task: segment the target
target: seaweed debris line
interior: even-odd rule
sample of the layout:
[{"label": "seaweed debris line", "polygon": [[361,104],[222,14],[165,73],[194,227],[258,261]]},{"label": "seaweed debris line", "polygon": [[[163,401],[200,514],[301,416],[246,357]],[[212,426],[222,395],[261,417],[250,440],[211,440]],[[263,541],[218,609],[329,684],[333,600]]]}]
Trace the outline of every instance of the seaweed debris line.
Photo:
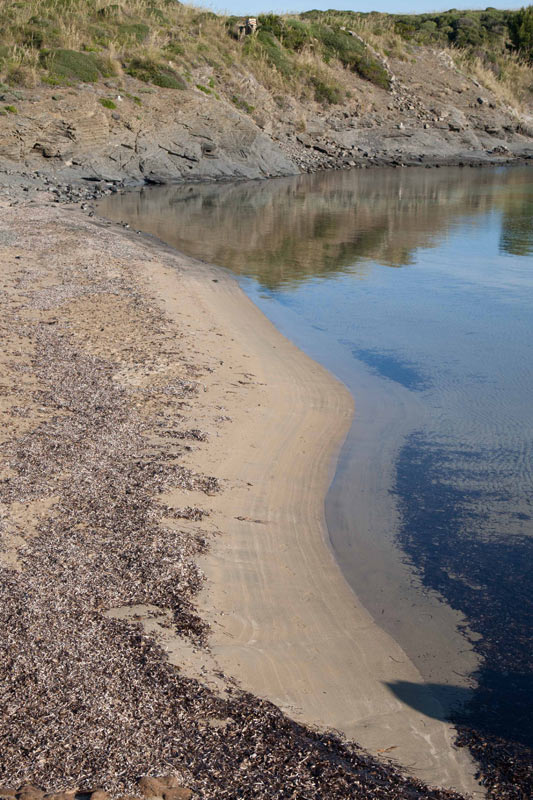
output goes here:
[{"label": "seaweed debris line", "polygon": [[[354,712],[353,697],[386,713],[365,682],[389,651],[373,649],[376,632],[369,619],[352,631],[354,599],[344,587],[322,540],[321,495],[330,459],[348,424],[352,401],[330,377],[279,336],[227,278],[215,279],[211,270],[104,222],[42,203],[0,207],[0,254],[2,258],[0,428],[0,796],[26,800],[92,793],[92,800],[129,795],[179,800],[221,798],[425,798],[451,800],[461,796],[453,790],[430,788],[333,731],[341,697],[347,714]],[[403,721],[393,742],[408,734],[441,770],[444,782],[475,785],[469,769],[450,745],[450,729],[410,713],[391,700],[390,719]],[[299,431],[298,464],[307,463],[310,491],[302,508],[296,508],[298,473],[286,474],[288,431],[296,424],[286,405],[306,411],[306,432]],[[296,555],[320,576],[293,608],[294,596],[280,598],[276,583],[296,582]],[[286,714],[270,700],[287,703],[291,672],[318,700]],[[274,472],[293,503],[281,503],[278,515],[265,493],[272,491]],[[289,637],[317,614],[305,647],[297,654]],[[367,667],[355,660],[342,664],[341,629]],[[278,618],[277,641],[264,641],[270,630],[260,611]],[[264,567],[258,584],[249,560],[253,549]],[[291,392],[280,360],[288,353],[293,376]],[[252,666],[264,700],[248,692]],[[321,625],[341,612],[330,641]],[[323,588],[325,616],[317,611],[316,593]],[[326,424],[328,440],[315,435],[317,423]],[[272,476],[264,485],[250,485],[266,472]],[[403,666],[396,677],[410,679],[413,671]],[[230,578],[235,570],[249,573],[248,580]],[[326,694],[337,679],[343,679],[330,700]],[[326,385],[333,405],[328,411],[323,395]],[[365,733],[360,712],[358,724],[345,727]],[[305,725],[316,720],[329,724],[330,729]],[[273,675],[283,659],[286,666],[275,681]],[[322,677],[327,654],[332,666]]]}]

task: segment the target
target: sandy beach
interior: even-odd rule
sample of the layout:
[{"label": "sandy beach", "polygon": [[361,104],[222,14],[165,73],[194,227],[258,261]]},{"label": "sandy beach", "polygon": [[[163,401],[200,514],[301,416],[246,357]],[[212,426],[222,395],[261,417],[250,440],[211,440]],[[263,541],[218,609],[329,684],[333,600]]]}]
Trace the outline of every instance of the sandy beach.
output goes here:
[{"label": "sandy beach", "polygon": [[[276,741],[281,757],[286,729],[311,742],[313,735],[291,727],[290,719],[319,730],[338,731],[381,759],[389,759],[423,782],[481,796],[467,752],[453,747],[453,728],[400,702],[384,684],[395,679],[423,684],[417,670],[394,640],[378,627],[346,583],[330,551],[324,517],[324,497],[354,410],[349,391],[278,333],[228,275],[103,221],[91,222],[74,210],[60,211],[45,205],[14,209],[2,205],[0,246],[10,311],[20,330],[4,319],[5,335],[12,338],[4,356],[3,430],[2,569],[9,592],[39,598],[39,609],[64,638],[75,616],[84,648],[68,655],[76,642],[62,643],[67,660],[78,659],[87,695],[95,675],[113,673],[115,642],[123,648],[121,657],[148,641],[155,660],[161,648],[169,655],[156,687],[179,670],[181,699],[189,693],[187,723],[209,753],[236,727],[235,686],[274,703],[282,709]],[[67,788],[65,770],[70,770],[70,788],[93,785],[98,776],[111,792],[132,791],[132,775],[160,773],[162,763],[202,797],[224,796],[202,779],[200,765],[184,768],[186,750],[165,750],[165,715],[180,713],[182,748],[190,735],[177,699],[148,683],[146,703],[124,694],[129,679],[116,667],[117,712],[90,755],[99,752],[93,768],[75,760],[80,755],[64,731],[55,741],[55,725],[65,726],[67,706],[35,730],[41,744],[24,744],[41,756],[26,763],[16,747],[1,769],[5,781],[31,779],[56,790]],[[115,415],[112,440],[91,439],[93,480],[120,452],[129,458],[129,476],[140,461],[134,443],[139,441],[155,465],[149,487],[157,499],[141,522],[132,516],[123,541],[109,538],[110,527],[72,495],[72,485],[89,485],[86,453],[59,450],[57,472],[44,472],[31,441],[32,433],[62,424],[78,407],[88,414],[78,386],[66,397],[71,375],[53,365],[56,351],[66,361],[84,357],[92,370],[105,369],[108,398],[95,408]],[[272,724],[265,707],[246,694],[239,708],[254,709],[256,723],[240,721],[240,731]],[[25,699],[10,685],[5,698],[14,730],[25,716]],[[164,527],[153,530],[153,550],[146,551],[143,531],[157,518]],[[316,783],[316,790],[337,798],[337,783]],[[105,488],[114,505],[121,478],[115,476]],[[105,756],[122,770],[102,780]],[[118,741],[121,724],[130,736],[127,756]],[[49,703],[55,696],[43,661],[42,673]],[[29,474],[20,460],[23,447],[36,472]],[[418,797],[445,797],[411,784]],[[79,510],[76,524],[66,518],[68,502]],[[130,547],[131,565],[116,565]],[[146,725],[156,713],[158,735]],[[65,554],[58,555],[60,532],[65,538]],[[28,681],[22,654],[17,667]],[[52,398],[45,385],[56,376]],[[44,366],[34,368],[40,347]],[[347,766],[356,757],[342,751]],[[428,714],[436,701],[427,696]],[[27,331],[39,325],[37,338]],[[33,656],[37,662],[48,645]]]},{"label": "sandy beach", "polygon": [[[201,562],[209,583],[200,598],[200,607],[211,626],[210,645],[219,665],[245,688],[276,703],[301,722],[339,730],[375,754],[383,754],[428,783],[482,796],[467,754],[453,747],[454,728],[434,719],[436,699],[426,693],[427,716],[396,699],[385,683],[404,680],[421,685],[420,697],[424,698],[423,679],[401,648],[373,621],[346,583],[331,552],[324,517],[324,497],[332,477],[336,455],[346,435],[354,411],[352,395],[334,377],[285,339],[243,294],[232,278],[218,273],[214,284],[205,270],[197,276],[184,276],[186,289],[208,327],[205,334],[223,331],[221,355],[228,385],[223,402],[233,422],[200,456],[201,470],[222,476],[227,489],[211,501],[213,523],[224,532]],[[166,306],[174,314],[183,295]],[[160,289],[162,296],[171,294],[170,284]]]}]

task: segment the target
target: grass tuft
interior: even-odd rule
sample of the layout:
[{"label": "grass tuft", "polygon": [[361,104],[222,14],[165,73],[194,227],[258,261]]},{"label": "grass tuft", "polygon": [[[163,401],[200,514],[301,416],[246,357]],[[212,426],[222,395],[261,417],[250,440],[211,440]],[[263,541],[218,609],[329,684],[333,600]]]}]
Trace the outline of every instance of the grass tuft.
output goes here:
[{"label": "grass tuft", "polygon": [[86,53],[65,49],[59,49],[51,51],[45,50],[40,51],[40,62],[47,70],[50,77],[58,82],[67,81],[96,82],[102,77],[108,77],[113,74],[107,61],[92,53]]},{"label": "grass tuft", "polygon": [[134,58],[130,61],[125,70],[131,76],[146,83],[150,83],[165,88],[178,89],[182,90],[187,88],[187,83],[183,78],[170,67],[151,59]]}]

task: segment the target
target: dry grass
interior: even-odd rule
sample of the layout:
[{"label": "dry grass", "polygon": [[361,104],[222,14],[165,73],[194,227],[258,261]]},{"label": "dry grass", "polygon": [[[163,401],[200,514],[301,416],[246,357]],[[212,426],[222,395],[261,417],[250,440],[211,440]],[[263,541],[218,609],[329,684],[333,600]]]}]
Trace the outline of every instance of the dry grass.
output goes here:
[{"label": "dry grass", "polygon": [[533,90],[533,79],[531,67],[516,55],[509,54],[492,68],[488,67],[486,61],[464,50],[454,49],[450,51],[458,68],[477,79],[481,85],[490,90],[502,104],[508,107],[516,114],[523,113],[531,103]]},{"label": "dry grass", "polygon": [[[125,0],[119,3],[108,0],[32,0],[22,3],[0,0],[0,80],[11,85],[32,86],[42,80],[51,84],[89,80],[73,70],[54,71],[54,62],[46,59],[46,51],[60,49],[89,55],[106,64],[102,76],[120,76],[132,60],[140,60],[175,72],[178,86],[204,84],[212,77],[212,96],[225,95],[228,100],[247,83],[271,94],[288,95],[300,100],[316,97],[317,82],[326,88],[323,102],[342,102],[351,83],[345,72],[358,69],[344,60],[344,67],[336,60],[343,57],[321,42],[317,27],[330,26],[342,40],[341,26],[353,31],[378,55],[406,60],[412,57],[413,46],[399,34],[395,17],[384,14],[356,14],[348,12],[310,12],[301,16],[285,15],[276,19],[302,26],[307,32],[308,40],[304,47],[290,47],[283,35],[269,44],[260,33],[238,41],[229,34],[236,18],[215,14],[211,11],[164,0]],[[496,69],[492,69],[471,50],[460,51],[450,48],[458,64],[472,73],[506,105],[518,112],[522,111],[531,97],[532,76],[530,67],[505,51],[492,54]],[[386,88],[386,73],[380,67],[378,58],[368,79]],[[242,99],[250,105],[256,105],[257,97],[253,90],[248,97],[245,92]]]}]

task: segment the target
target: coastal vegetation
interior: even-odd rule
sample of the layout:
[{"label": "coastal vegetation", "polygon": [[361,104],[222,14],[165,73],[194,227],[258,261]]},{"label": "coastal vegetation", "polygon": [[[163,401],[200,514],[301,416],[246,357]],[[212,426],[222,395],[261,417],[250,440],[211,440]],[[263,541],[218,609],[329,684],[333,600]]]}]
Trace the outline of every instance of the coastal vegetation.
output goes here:
[{"label": "coastal vegetation", "polygon": [[27,2],[1,1],[0,6],[0,81],[11,87],[33,87],[39,84],[66,85],[121,77],[123,72],[151,85],[179,90],[206,84],[195,74],[205,68],[215,71],[219,93],[244,110],[252,106],[245,94],[235,92],[235,74],[250,75],[269,90],[329,105],[341,104],[350,92],[342,71],[353,72],[380,88],[390,89],[391,75],[388,64],[389,58],[412,59],[421,46],[446,49],[459,66],[467,68],[504,101],[516,107],[530,97],[533,50],[533,6],[516,11],[489,8],[484,11],[461,11],[454,9],[440,13],[413,15],[310,10],[299,15],[260,14],[257,29],[252,35],[240,37],[238,31],[239,19],[184,5],[174,0],[31,0]]}]

